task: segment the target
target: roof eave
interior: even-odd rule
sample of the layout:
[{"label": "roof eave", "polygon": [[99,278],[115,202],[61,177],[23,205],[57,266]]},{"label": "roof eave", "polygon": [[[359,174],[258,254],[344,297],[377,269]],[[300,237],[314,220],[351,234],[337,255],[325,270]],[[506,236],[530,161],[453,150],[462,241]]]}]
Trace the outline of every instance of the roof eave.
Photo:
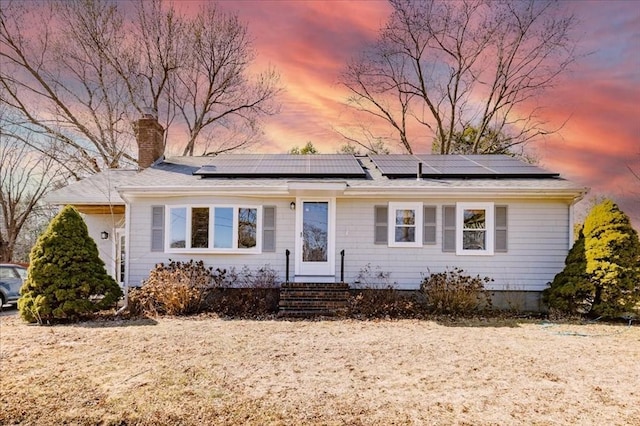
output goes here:
[{"label": "roof eave", "polygon": [[455,197],[476,198],[494,198],[499,197],[539,199],[548,198],[559,198],[578,201],[584,197],[588,192],[589,188],[433,188],[401,187],[349,187],[345,192],[345,196],[360,197],[369,197],[373,195],[388,195],[394,198],[405,198],[408,196],[414,197],[418,196],[422,198],[432,198],[455,195]]},{"label": "roof eave", "polygon": [[290,195],[286,181],[282,185],[270,186],[252,186],[214,187],[189,187],[179,186],[157,187],[124,187],[118,188],[118,192],[122,198],[128,201],[132,198],[139,197],[171,197],[189,195],[197,196],[198,195],[217,195],[215,194],[228,195],[230,194],[242,196],[273,195],[281,195],[286,196]]}]

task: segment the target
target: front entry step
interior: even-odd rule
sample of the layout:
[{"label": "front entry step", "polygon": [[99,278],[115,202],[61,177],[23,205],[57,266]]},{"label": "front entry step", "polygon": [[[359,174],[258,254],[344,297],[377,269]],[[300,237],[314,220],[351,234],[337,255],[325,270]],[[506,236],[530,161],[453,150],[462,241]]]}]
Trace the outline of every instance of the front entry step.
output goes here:
[{"label": "front entry step", "polygon": [[279,311],[278,316],[282,317],[297,318],[301,318],[317,316],[333,316],[341,314],[346,310],[349,293],[349,286],[345,283],[300,283],[296,282],[283,284],[280,289]]}]

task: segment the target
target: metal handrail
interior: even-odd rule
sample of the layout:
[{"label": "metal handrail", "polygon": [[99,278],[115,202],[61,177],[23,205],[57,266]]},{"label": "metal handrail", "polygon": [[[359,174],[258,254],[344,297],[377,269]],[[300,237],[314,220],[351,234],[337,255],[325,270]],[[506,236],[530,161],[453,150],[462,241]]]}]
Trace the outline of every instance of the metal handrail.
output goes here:
[{"label": "metal handrail", "polygon": [[290,250],[288,249],[285,250],[286,260],[286,273],[285,282],[288,283],[289,283],[289,277],[290,259]]}]

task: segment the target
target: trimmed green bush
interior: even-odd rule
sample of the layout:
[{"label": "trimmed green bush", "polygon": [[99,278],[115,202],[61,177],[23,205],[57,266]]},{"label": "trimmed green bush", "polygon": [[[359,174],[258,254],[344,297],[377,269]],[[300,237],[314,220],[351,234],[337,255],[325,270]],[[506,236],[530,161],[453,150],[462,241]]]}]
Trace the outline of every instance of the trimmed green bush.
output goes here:
[{"label": "trimmed green bush", "polygon": [[581,227],[578,232],[578,237],[568,254],[565,260],[565,266],[563,270],[555,276],[549,288],[545,289],[543,293],[543,301],[551,308],[564,313],[573,314],[583,314],[590,311],[593,303],[595,292],[595,285],[590,281],[590,277],[587,271],[587,262],[585,252],[585,238]]},{"label": "trimmed green bush", "polygon": [[640,241],[637,233],[632,227],[628,218],[612,200],[606,200],[592,208],[585,221],[584,229],[585,243],[586,271],[595,287],[594,299],[592,310],[593,314],[608,317],[615,317],[638,311],[638,305],[640,301]]},{"label": "trimmed green bush", "polygon": [[30,265],[28,271],[28,277],[21,290],[21,297],[18,303],[21,317],[28,322],[48,323],[77,320],[91,313],[114,306],[122,293],[114,279],[107,274],[104,263],[99,256],[97,247],[93,239],[89,236],[86,224],[75,208],[67,205],[50,223],[47,229],[38,239],[30,254]]}]

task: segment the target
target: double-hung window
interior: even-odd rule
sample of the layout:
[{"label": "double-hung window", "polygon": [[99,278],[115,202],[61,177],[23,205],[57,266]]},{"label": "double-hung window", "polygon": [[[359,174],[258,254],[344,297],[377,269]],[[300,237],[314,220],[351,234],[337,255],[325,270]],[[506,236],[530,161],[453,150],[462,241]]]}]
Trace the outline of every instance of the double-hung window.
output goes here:
[{"label": "double-hung window", "polygon": [[167,206],[167,250],[177,252],[183,251],[226,252],[260,252],[261,209],[253,206]]},{"label": "double-hung window", "polygon": [[494,251],[494,204],[489,202],[458,202],[456,208],[456,253],[459,255],[493,255]]},{"label": "double-hung window", "polygon": [[422,203],[408,203],[390,202],[388,209],[389,218],[388,237],[388,245],[391,247],[421,247],[423,243],[423,222],[422,218],[423,212],[423,207]]}]

